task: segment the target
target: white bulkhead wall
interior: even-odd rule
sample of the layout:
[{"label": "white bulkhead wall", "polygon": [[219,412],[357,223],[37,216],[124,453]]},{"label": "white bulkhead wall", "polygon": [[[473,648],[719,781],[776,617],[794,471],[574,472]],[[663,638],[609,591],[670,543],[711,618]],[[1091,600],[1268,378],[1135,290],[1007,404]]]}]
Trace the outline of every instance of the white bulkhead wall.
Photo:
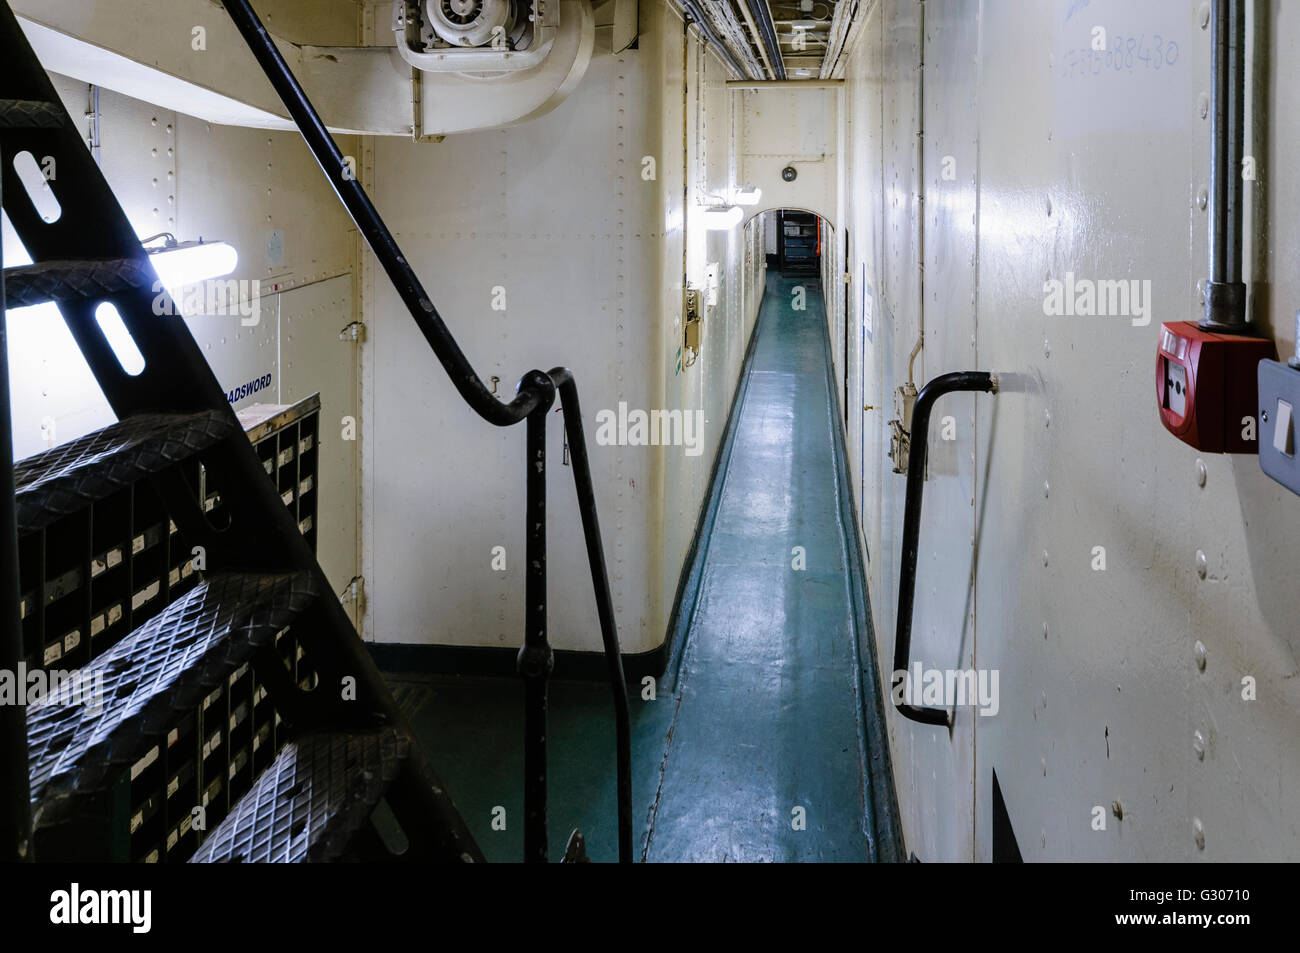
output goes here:
[{"label": "white bulkhead wall", "polygon": [[[886,426],[924,315],[924,348],[917,363],[917,384],[953,370],[986,369],[1000,374],[1000,394],[945,397],[935,410],[918,561],[913,656],[929,667],[998,670],[1000,706],[994,717],[961,708],[952,734],[898,718],[886,704],[907,847],[924,860],[990,859],[993,770],[1025,859],[1113,860],[1294,859],[1300,852],[1297,825],[1300,615],[1300,501],[1261,474],[1256,456],[1201,455],[1162,430],[1154,403],[1154,361],[1160,322],[1199,319],[1208,221],[1196,198],[1209,184],[1209,125],[1200,108],[1209,90],[1209,37],[1196,2],[926,0],[923,6],[910,0],[877,0],[849,54],[846,76],[844,182],[851,235],[849,452],[859,490],[881,675],[892,667],[904,478],[891,472]],[[1296,85],[1298,29],[1283,17],[1253,18],[1268,4],[1251,4],[1248,31],[1268,56],[1248,65],[1258,106],[1248,105],[1258,176],[1248,189],[1248,221],[1267,224],[1246,249],[1254,319],[1290,354],[1300,278],[1274,262],[1294,261],[1300,238],[1300,188],[1287,173],[1300,127],[1277,103]],[[1069,272],[1081,278],[1151,281],[1150,317],[1046,317],[1043,284]],[[1096,25],[1125,50],[1125,63],[1094,66],[1088,43]],[[923,50],[925,107],[918,112],[918,67]],[[943,417],[954,417],[956,440],[941,439]]]},{"label": "white bulkhead wall", "polygon": [[[757,89],[741,87],[734,90],[740,121],[740,153],[737,170],[741,181],[762,189],[761,201],[749,213],[787,208],[812,211],[836,225],[838,194],[837,123],[838,95],[835,87],[817,85],[804,89],[787,86]],[[795,171],[794,181],[787,181],[782,174],[787,167]]]},{"label": "white bulkhead wall", "polygon": [[[378,205],[471,362],[506,395],[526,370],[566,364],[578,382],[623,650],[636,654],[660,647],[761,294],[763,225],[705,232],[700,210],[736,183],[733,105],[722,66],[662,0],[642,0],[639,48],[612,55],[609,26],[597,28],[595,53],[587,75],[568,100],[546,116],[501,130],[454,135],[437,144],[373,140],[373,190]],[[504,431],[486,425],[462,404],[383,276],[362,276],[363,313],[369,328],[363,379],[363,533],[367,587],[366,639],[396,643],[517,646],[523,634],[524,484],[522,427]],[[600,639],[578,514],[558,416],[548,434],[550,638],[559,649],[599,651]],[[684,447],[602,446],[596,442],[596,416],[624,404],[631,410],[701,411],[704,423],[698,455]],[[700,357],[680,370],[682,275],[703,286],[711,265],[716,265],[717,294],[703,321]],[[492,570],[495,547],[505,548],[505,570]]]}]

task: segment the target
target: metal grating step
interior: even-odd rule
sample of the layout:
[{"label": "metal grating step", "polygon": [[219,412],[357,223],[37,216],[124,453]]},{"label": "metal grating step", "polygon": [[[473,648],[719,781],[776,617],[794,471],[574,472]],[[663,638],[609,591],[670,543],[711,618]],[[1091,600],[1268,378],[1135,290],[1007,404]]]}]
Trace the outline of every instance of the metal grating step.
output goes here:
[{"label": "metal grating step", "polygon": [[260,650],[272,645],[275,635],[298,618],[318,597],[313,575],[302,572],[278,575],[215,574],[80,671],[82,695],[78,700],[68,690],[48,696],[27,709],[27,726],[34,827],[39,831],[74,819],[84,803],[108,792],[121,775],[149,751],[177,713],[190,710]]},{"label": "metal grating step", "polygon": [[132,288],[163,290],[153,266],[141,259],[109,259],[104,260],[53,260],[4,270],[5,306],[9,309],[77,299],[104,298]]},{"label": "metal grating step", "polygon": [[59,128],[63,123],[65,114],[62,106],[57,103],[33,100],[3,99],[0,103],[0,129]]},{"label": "metal grating step", "polygon": [[409,740],[391,727],[369,732],[312,734],[290,743],[192,857],[190,862],[327,862],[341,858],[353,834],[362,827],[397,775],[409,751]]},{"label": "metal grating step", "polygon": [[45,526],[57,518],[78,511],[150,475],[156,474],[239,431],[232,414],[218,411],[207,411],[195,414],[149,414],[130,417],[104,429],[14,464],[18,532],[20,538]]}]

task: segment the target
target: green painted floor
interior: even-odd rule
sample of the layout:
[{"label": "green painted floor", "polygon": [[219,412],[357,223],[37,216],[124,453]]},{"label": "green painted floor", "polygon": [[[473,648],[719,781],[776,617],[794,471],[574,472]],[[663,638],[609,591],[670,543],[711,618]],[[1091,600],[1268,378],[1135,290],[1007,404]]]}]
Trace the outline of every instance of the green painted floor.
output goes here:
[{"label": "green painted floor", "polygon": [[[805,278],[807,310],[792,310],[794,280],[770,273],[744,396],[714,524],[700,548],[703,568],[686,639],[653,703],[633,697],[633,790],[640,858],[649,861],[866,861],[875,859],[867,831],[854,628],[846,558],[850,539],[841,520],[832,441],[836,404],[829,390],[823,307],[817,282]],[[522,855],[522,687],[511,679],[391,677],[455,802],[490,861],[516,861]],[[556,681],[551,690],[549,752],[551,853],[558,858],[573,827],[582,829],[593,861],[616,860],[613,727],[608,689],[600,685]],[[493,811],[505,807],[506,830],[493,830]],[[801,546],[806,569],[791,568]]]}]

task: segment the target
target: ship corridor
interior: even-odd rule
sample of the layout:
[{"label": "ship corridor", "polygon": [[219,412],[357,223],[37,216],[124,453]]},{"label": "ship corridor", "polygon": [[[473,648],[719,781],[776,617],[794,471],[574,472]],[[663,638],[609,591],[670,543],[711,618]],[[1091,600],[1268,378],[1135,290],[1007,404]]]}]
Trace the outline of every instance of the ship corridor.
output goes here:
[{"label": "ship corridor", "polygon": [[[24,0],[0,0],[0,456],[0,732],[0,861],[37,862],[33,890],[66,864],[210,864],[745,863],[1235,862],[1300,860],[1300,451],[1300,182],[1290,171],[1300,143],[1299,0]],[[979,875],[938,900],[905,870],[870,870],[872,910],[974,923],[999,906],[1018,918],[1023,886]],[[1041,910],[1107,918],[1151,899],[1137,882],[1124,894],[1059,892]],[[189,909],[198,887],[164,873],[157,911]],[[259,899],[308,880],[274,871]],[[1178,914],[1211,910],[1176,882]]]},{"label": "ship corridor", "polygon": [[[876,844],[875,830],[892,830],[889,818],[872,819],[876,812],[893,810],[885,796],[893,780],[867,777],[857,665],[860,623],[850,587],[862,584],[850,571],[854,533],[844,525],[846,476],[834,443],[839,405],[830,388],[828,341],[821,288],[815,277],[788,278],[770,269],[749,356],[737,393],[736,415],[724,466],[715,476],[716,512],[702,527],[696,550],[703,572],[684,610],[690,618],[652,703],[633,690],[633,777],[638,859],[654,862],[867,861],[893,858],[894,843]],[[388,675],[395,691],[488,860],[513,861],[522,849],[522,827],[493,830],[493,807],[505,807],[505,817],[523,815],[517,768],[522,756],[518,725],[520,689],[512,679]],[[592,861],[616,860],[614,768],[607,686],[564,680],[561,663],[552,686],[549,777],[551,853],[560,857],[572,828],[581,829]],[[804,291],[803,310],[794,310],[796,286]],[[805,824],[792,823],[795,808],[803,808]]]}]

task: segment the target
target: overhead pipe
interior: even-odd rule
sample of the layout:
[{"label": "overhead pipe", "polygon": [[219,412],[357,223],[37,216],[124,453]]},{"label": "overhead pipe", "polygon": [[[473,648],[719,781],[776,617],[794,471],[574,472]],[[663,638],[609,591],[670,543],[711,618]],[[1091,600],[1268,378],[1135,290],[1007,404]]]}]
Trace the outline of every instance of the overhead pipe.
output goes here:
[{"label": "overhead pipe", "polygon": [[762,42],[756,25],[748,7],[742,3],[739,7],[747,27],[753,37],[763,67],[766,71],[766,75],[774,75],[774,71],[765,47]]},{"label": "overhead pipe", "polygon": [[712,25],[700,5],[700,0],[681,0],[682,6],[690,21],[693,21],[708,44],[713,47],[718,54],[737,76],[745,77],[749,74],[739,63],[729,48],[713,29]]},{"label": "overhead pipe", "polygon": [[1245,186],[1242,172],[1245,132],[1244,90],[1245,84],[1245,21],[1244,0],[1214,0],[1211,28],[1212,66],[1211,89],[1211,197],[1209,221],[1209,277],[1205,288],[1203,329],[1223,333],[1249,333],[1246,311],[1246,288],[1243,278],[1243,239],[1242,224]]},{"label": "overhead pipe", "polygon": [[832,77],[852,29],[858,10],[859,0],[842,0],[836,7],[832,20],[831,27],[820,75],[823,80]]},{"label": "overhead pipe", "polygon": [[744,27],[730,4],[722,4],[709,8],[717,17],[717,25],[735,55],[745,68],[747,77],[763,77],[765,68],[752,50]]},{"label": "overhead pipe", "polygon": [[771,12],[766,0],[744,0],[744,4],[758,28],[762,43],[766,50],[776,79],[781,80],[787,79],[784,63]]},{"label": "overhead pipe", "polygon": [[727,81],[726,85],[729,90],[757,90],[773,88],[824,89],[837,89],[843,87],[844,79],[810,79],[808,80],[761,80],[757,81],[743,80]]},{"label": "overhead pipe", "polygon": [[[912,414],[911,441],[907,473],[893,676],[891,682],[896,691],[901,672],[904,679],[909,668],[915,584],[925,469],[928,452],[929,422],[933,406],[939,397],[956,392],[998,392],[997,376],[989,372],[963,371],[943,375],[928,382],[917,395]],[[895,705],[901,715],[915,722],[939,726],[950,725],[948,710],[923,707],[904,701]]]}]

